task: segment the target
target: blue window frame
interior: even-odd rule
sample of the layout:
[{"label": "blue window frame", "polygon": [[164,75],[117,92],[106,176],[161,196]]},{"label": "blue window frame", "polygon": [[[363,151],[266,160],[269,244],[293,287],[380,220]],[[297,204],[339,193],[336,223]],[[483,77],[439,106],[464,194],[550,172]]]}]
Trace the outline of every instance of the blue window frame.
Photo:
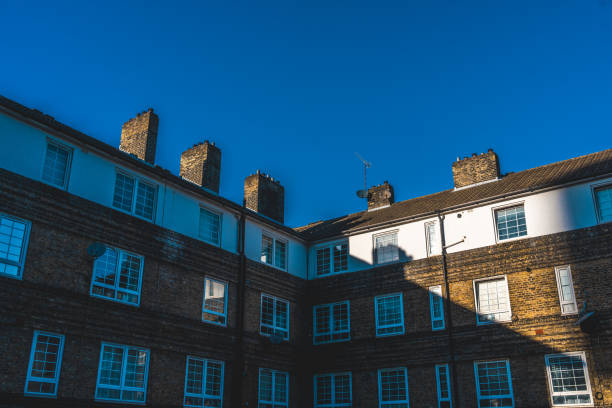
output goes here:
[{"label": "blue window frame", "polygon": [[56,397],[61,367],[64,342],[64,336],[59,334],[39,331],[35,331],[33,339],[24,394],[32,396],[49,397]]},{"label": "blue window frame", "polygon": [[397,368],[383,369],[378,370],[378,380],[379,408],[409,408],[409,398],[407,372],[406,368],[402,367]]},{"label": "blue window frame", "polygon": [[47,143],[47,147],[42,172],[42,180],[49,184],[62,189],[67,189],[72,155],[72,149],[64,145],[54,141],[49,140]]},{"label": "blue window frame", "polygon": [[104,254],[95,260],[90,292],[92,296],[109,299],[124,303],[139,306],[144,258],[141,256],[130,252],[107,246]]},{"label": "blue window frame", "polygon": [[221,408],[223,403],[224,363],[225,362],[200,358],[192,356],[188,356],[186,366],[184,401],[184,407],[195,408],[213,407],[217,408]]},{"label": "blue window frame", "polygon": [[450,380],[449,369],[448,364],[439,364],[435,366],[436,376],[437,391],[438,401],[438,408],[452,408],[452,400],[451,395]]},{"label": "blue window frame", "polygon": [[95,399],[103,401],[119,401],[145,404],[146,400],[146,393],[148,373],[149,357],[149,350],[143,348],[107,343],[102,343],[101,347],[99,368],[95,394]]},{"label": "blue window frame", "polygon": [[289,313],[289,301],[275,297],[270,295],[262,294],[261,299],[260,334],[267,336],[277,336],[285,340],[289,340],[289,326],[290,322]]},{"label": "blue window frame", "polygon": [[377,337],[404,334],[403,298],[401,293],[383,295],[375,297],[376,334]]},{"label": "blue window frame", "polygon": [[431,316],[432,331],[441,330],[445,329],[444,310],[442,292],[441,285],[429,287],[430,312]]},{"label": "blue window frame", "polygon": [[314,344],[318,344],[350,340],[350,318],[349,301],[338,302],[338,303],[319,305],[313,307],[313,323],[314,333],[313,338]]},{"label": "blue window frame", "polygon": [[29,238],[31,223],[28,221],[0,213],[0,276],[7,276],[12,278],[21,279],[23,271]]},{"label": "blue window frame", "polygon": [[482,361],[474,363],[478,404],[478,408],[488,408],[492,407],[507,408],[513,408],[514,404],[512,384],[509,364],[508,360],[500,360],[498,361]]},{"label": "blue window frame", "polygon": [[265,368],[259,368],[259,381],[258,404],[258,408],[287,408],[289,405],[289,373]]},{"label": "blue window frame", "polygon": [[352,376],[350,372],[342,373],[320,374],[314,376],[314,404],[315,408],[327,408],[352,407]]},{"label": "blue window frame", "polygon": [[113,207],[149,221],[153,221],[154,217],[157,189],[155,185],[138,178],[119,171],[117,171],[113,199]]},{"label": "blue window frame", "polygon": [[227,326],[227,300],[228,286],[226,282],[225,282],[210,278],[205,278],[203,307],[202,318],[203,321],[223,326]]}]

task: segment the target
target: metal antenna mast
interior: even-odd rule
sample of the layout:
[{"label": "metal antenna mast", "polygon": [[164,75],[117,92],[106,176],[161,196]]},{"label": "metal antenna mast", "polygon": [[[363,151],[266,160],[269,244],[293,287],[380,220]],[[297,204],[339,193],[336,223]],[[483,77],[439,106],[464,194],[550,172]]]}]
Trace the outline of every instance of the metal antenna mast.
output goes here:
[{"label": "metal antenna mast", "polygon": [[367,198],[367,169],[372,166],[372,163],[364,159],[359,153],[355,152],[356,157],[363,163],[364,167],[364,190],[358,190],[356,193],[358,197],[363,198]]}]

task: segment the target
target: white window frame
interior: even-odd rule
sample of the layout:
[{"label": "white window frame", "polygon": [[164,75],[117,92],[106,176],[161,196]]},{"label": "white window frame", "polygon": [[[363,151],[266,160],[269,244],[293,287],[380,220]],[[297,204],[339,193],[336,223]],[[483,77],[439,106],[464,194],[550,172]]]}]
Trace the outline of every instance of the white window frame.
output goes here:
[{"label": "white window frame", "polygon": [[[158,184],[143,177],[129,172],[125,170],[117,168],[116,170],[115,183],[113,187],[113,195],[111,201],[111,207],[116,210],[133,216],[146,221],[154,223],[156,218],[158,195]],[[114,206],[114,197],[115,193],[117,176],[118,174],[134,179],[134,188],[132,194],[131,207],[130,211]],[[141,183],[145,184],[153,188],[154,192],[152,211],[152,216],[150,219],[137,214],[135,210],[138,192],[138,185]]]},{"label": "white window frame", "polygon": [[[221,247],[222,237],[223,213],[206,206],[200,204],[198,216],[199,217],[198,222],[198,238],[203,241],[212,245],[219,247]],[[218,216],[219,221],[218,224],[217,238],[217,242],[209,240],[202,236],[201,224],[202,210]]]},{"label": "white window frame", "polygon": [[[590,407],[594,406],[594,401],[590,381],[587,362],[585,352],[581,351],[576,352],[568,352],[551,354],[545,355],[545,360],[551,404],[554,407]],[[574,356],[580,356],[584,367],[585,380],[587,387],[587,391],[581,392],[553,392],[552,377],[549,364],[549,358],[559,356],[569,357]],[[583,404],[554,404],[553,397],[557,395],[565,395],[588,394],[591,396],[591,403]]]},{"label": "white window frame", "polygon": [[[313,388],[314,408],[333,408],[348,407],[352,407],[352,372],[341,372],[339,373],[332,373],[318,374],[314,375],[313,380]],[[332,402],[328,404],[317,404],[317,380],[324,377],[331,377],[331,390]],[[336,402],[335,383],[336,377],[341,376],[345,376],[348,375],[349,379],[349,393],[351,402],[347,403],[340,403]]]},{"label": "white window frame", "polygon": [[[44,183],[49,185],[63,190],[67,190],[69,182],[72,162],[74,149],[66,144],[51,138],[47,138],[47,142],[45,146],[45,151],[42,165],[40,178]],[[59,185],[54,184],[44,178],[45,168],[45,164],[47,159],[48,151],[48,147],[50,144],[55,145],[57,148],[62,149],[68,152],[66,167],[66,171],[63,184]]]},{"label": "white window frame", "polygon": [[[212,277],[206,276],[204,280],[204,288],[202,310],[202,321],[206,323],[227,327],[227,318],[228,298],[229,300],[228,291],[228,282],[220,280]],[[224,285],[224,310],[223,314],[211,310],[207,310],[205,305],[206,297],[206,285],[207,281],[215,282]],[[208,313],[214,315],[224,317],[224,323],[216,322],[210,320],[204,319],[204,313]]]},{"label": "white window frame", "polygon": [[24,230],[24,234],[22,238],[21,250],[18,262],[11,261],[5,258],[0,258],[0,263],[16,266],[18,270],[18,275],[13,275],[5,273],[0,273],[0,277],[7,277],[20,280],[22,280],[25,263],[29,240],[29,236],[31,231],[31,222],[27,220],[12,216],[4,213],[0,213],[0,222],[4,218],[9,220],[15,222],[23,223],[25,225]]},{"label": "white window frame", "polygon": [[[258,407],[264,404],[273,408],[288,408],[290,404],[290,391],[289,372],[281,371],[272,369],[264,368],[259,368],[258,385]],[[272,389],[271,394],[273,398],[275,398],[276,392],[276,373],[285,375],[286,383],[286,403],[278,402],[274,401],[276,400],[269,401],[261,399],[261,385],[262,371],[269,370],[272,375]]]},{"label": "white window frame", "polygon": [[[400,261],[399,240],[399,230],[395,230],[387,231],[380,233],[374,234],[372,235],[374,252],[374,258],[375,256],[374,263],[377,265],[382,265],[389,264]],[[396,245],[395,250],[396,248],[396,253],[394,259],[387,261],[381,262],[379,258],[378,249],[376,243],[377,238],[379,238],[390,235],[395,236]]]},{"label": "white window frame", "polygon": [[[403,294],[404,293],[400,292],[389,294],[379,295],[374,298],[375,313],[376,331],[376,337],[384,337],[401,335],[405,334],[404,308],[403,299]],[[380,299],[394,297],[399,295],[400,299],[401,328],[401,332],[397,332],[378,334],[379,329],[382,329],[396,327],[400,327],[400,324],[390,325],[383,325],[385,326],[379,324],[378,307],[378,300]]]},{"label": "white window frame", "polygon": [[595,210],[596,220],[598,224],[602,224],[612,222],[612,220],[606,221],[602,220],[597,195],[598,190],[612,188],[612,182],[606,182],[591,185],[591,189]]},{"label": "white window frame", "polygon": [[[144,264],[144,256],[112,246],[108,245],[105,246],[118,252],[117,264],[115,266],[116,276],[115,285],[113,286],[98,282],[95,282],[95,260],[92,265],[92,272],[90,288],[90,295],[93,297],[109,300],[128,305],[139,307],[141,298]],[[120,289],[118,288],[120,278],[119,273],[121,266],[121,264],[124,254],[128,254],[132,256],[140,258],[139,281],[137,291],[126,289]],[[94,285],[115,291],[115,298],[94,293]],[[118,291],[120,291],[137,296],[139,302],[131,302],[117,298],[116,296]]]},{"label": "white window frame", "polygon": [[[200,398],[204,400],[209,399],[219,400],[220,402],[219,408],[222,408],[223,404],[225,365],[224,361],[203,358],[191,355],[187,355],[186,362],[184,395],[183,402],[183,406],[188,406],[185,401],[187,397]],[[202,394],[189,393],[187,390],[189,370],[189,359],[201,361],[203,363]],[[220,387],[220,396],[206,394],[207,385],[207,372],[209,363],[221,364]],[[189,405],[190,408],[193,405]]]},{"label": "white window frame", "polygon": [[[477,401],[479,408],[481,400],[502,399],[508,398],[512,399],[512,407],[516,406],[513,394],[513,387],[511,374],[509,360],[505,359],[506,360],[479,360],[474,362],[475,378]],[[478,364],[483,363],[495,363],[497,362],[504,362],[506,367],[509,387],[509,394],[502,394],[494,396],[481,396],[480,391],[480,386],[478,370]]]},{"label": "white window frame", "polygon": [[[407,370],[405,367],[398,367],[394,368],[378,369],[378,390],[379,404],[379,408],[384,408],[390,405],[392,406],[402,404],[406,404],[406,407],[409,408],[409,392]],[[406,399],[404,400],[382,401],[382,373],[389,371],[396,371],[398,370],[402,370],[404,374],[404,381],[406,392]]]},{"label": "white window frame", "polygon": [[[262,331],[262,327],[267,327],[271,329],[276,333],[276,331],[287,331],[287,337],[282,339],[289,342],[290,336],[290,330],[291,326],[290,317],[291,316],[290,309],[290,302],[285,299],[279,298],[275,296],[263,293],[261,294],[260,309],[260,334],[271,338],[272,334],[265,333]],[[263,322],[263,300],[265,296],[273,300],[273,325],[265,324]],[[287,314],[286,318],[287,324],[287,329],[277,326],[277,302],[285,303],[287,307]]]},{"label": "white window frame", "polygon": [[[475,279],[473,281],[473,291],[475,303],[475,307],[477,323],[478,326],[502,323],[507,323],[512,321],[512,313],[508,281],[506,275],[497,275],[497,276]],[[480,318],[480,308],[477,289],[477,284],[485,281],[502,279],[502,277],[505,281],[507,293],[507,301],[509,318],[505,320],[494,321],[486,320],[482,321]]]},{"label": "white window frame", "polygon": [[[266,265],[272,266],[276,268],[284,271],[288,271],[289,253],[289,243],[287,239],[282,238],[275,234],[270,233],[266,231],[262,231],[262,236],[260,242],[262,245],[264,237],[272,240],[272,256],[271,262],[264,261],[262,258],[263,247],[261,247],[260,254],[260,262]],[[282,242],[285,246],[285,255],[284,259],[285,265],[284,267],[277,265],[276,253],[277,249],[277,242]]]},{"label": "white window frame", "polygon": [[[561,313],[561,315],[575,315],[579,313],[575,295],[573,279],[570,265],[564,265],[555,267],[555,273],[558,291]],[[570,283],[571,290],[572,300],[563,300],[562,287],[560,277],[560,273],[562,269],[567,269]],[[564,312],[563,305],[569,305],[573,304],[575,312]]]},{"label": "white window frame", "polygon": [[[439,226],[438,228],[439,223],[436,220],[432,221],[426,222],[424,224],[425,231],[426,245],[426,251],[427,257],[436,256],[442,254],[437,250],[434,254],[431,241],[431,236],[429,228],[432,225],[439,237],[440,231],[441,233]],[[441,246],[441,242],[438,242],[436,245]]]},{"label": "white window frame", "polygon": [[[350,341],[350,303],[347,299],[346,301],[336,302],[334,303],[317,305],[313,306],[313,344],[322,344],[339,342]],[[347,311],[347,328],[344,330],[334,330],[334,323],[335,321],[333,313],[333,307],[339,305],[346,305]],[[326,308],[329,310],[329,326],[330,330],[327,332],[319,332],[317,326],[317,316],[316,314],[317,310]],[[330,335],[330,340],[326,341],[317,341],[317,335]],[[346,333],[347,337],[342,339],[334,340],[333,337],[336,334],[342,334]]]},{"label": "white window frame", "polygon": [[[94,397],[94,401],[105,401],[114,402],[119,401],[124,403],[128,403],[142,405],[146,405],[148,380],[148,374],[150,358],[150,350],[142,347],[125,345],[107,342],[102,342],[100,348],[99,365],[96,383],[96,387]],[[104,346],[123,348],[121,373],[121,384],[117,386],[105,384],[100,384],[100,377],[102,369],[102,359],[104,350]],[[144,387],[143,389],[132,387],[124,386],[126,374],[128,349],[133,349],[146,352],[146,359],[144,375]],[[144,394],[144,401],[126,400],[122,398],[117,399],[107,398],[101,398],[97,397],[99,387],[120,390],[121,394],[125,391],[142,391]]]},{"label": "white window frame", "polygon": [[[495,235],[495,243],[503,243],[528,238],[530,237],[529,233],[529,229],[527,223],[527,212],[525,206],[525,200],[516,202],[505,204],[501,206],[491,208],[493,220]],[[496,213],[499,211],[508,209],[521,206],[522,206],[525,214],[526,234],[521,236],[511,238],[501,239],[499,237],[499,232],[498,230]]]},{"label": "white window frame", "polygon": [[[61,369],[63,350],[65,339],[64,335],[48,332],[35,330],[33,338],[29,362],[25,387],[24,391],[24,395],[31,396],[41,397],[56,398]],[[37,377],[32,375],[32,371],[36,352],[36,348],[39,336],[43,335],[60,339],[58,347],[55,374],[53,379],[42,377]],[[32,382],[40,382],[54,384],[54,391],[51,393],[36,392],[28,391],[28,386]]]},{"label": "white window frame", "polygon": [[[442,295],[442,285],[436,285],[428,288],[429,295],[430,307],[430,315],[431,319],[432,331],[437,331],[445,329],[445,321],[444,298]],[[441,315],[439,318],[435,318],[434,313],[434,302],[439,300],[440,304],[440,309]],[[434,323],[439,321],[443,322],[441,327],[435,327]]]},{"label": "white window frame", "polygon": [[[442,403],[447,403],[448,408],[452,408],[451,380],[450,373],[449,365],[445,363],[443,364],[435,364],[435,371],[437,388],[438,408],[442,408]],[[442,388],[440,378],[440,370],[444,370],[446,377],[447,389],[446,391],[448,395],[446,398],[442,397]]]},{"label": "white window frame", "polygon": [[[349,269],[348,265],[350,249],[349,251],[349,244],[348,240],[342,240],[336,242],[330,243],[320,246],[314,248],[314,273],[315,277],[324,277],[336,274],[346,273]],[[347,245],[346,264],[346,269],[335,271],[335,260],[334,253],[335,247],[341,245]],[[327,249],[329,252],[330,259],[329,266],[329,273],[319,274],[318,267],[318,251]]]}]

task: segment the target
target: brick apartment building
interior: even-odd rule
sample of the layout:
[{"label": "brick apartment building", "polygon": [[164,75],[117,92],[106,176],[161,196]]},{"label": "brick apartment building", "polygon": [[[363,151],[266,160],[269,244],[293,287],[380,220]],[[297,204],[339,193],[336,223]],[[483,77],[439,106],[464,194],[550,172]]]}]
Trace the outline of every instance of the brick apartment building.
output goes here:
[{"label": "brick apartment building", "polygon": [[150,109],[123,124],[119,150],[58,122],[49,116],[0,96],[0,407],[117,407],[131,404],[155,407],[384,407],[612,407],[612,149],[514,173],[500,174],[498,156],[491,150],[452,163],[454,189],[395,203],[392,185],[385,183],[368,190],[368,210],[294,229],[284,226],[284,187],[270,176],[256,172],[245,179],[242,205],[218,196],[222,150],[207,141],[187,149],[180,158],[180,177],[154,164],[159,117]]}]

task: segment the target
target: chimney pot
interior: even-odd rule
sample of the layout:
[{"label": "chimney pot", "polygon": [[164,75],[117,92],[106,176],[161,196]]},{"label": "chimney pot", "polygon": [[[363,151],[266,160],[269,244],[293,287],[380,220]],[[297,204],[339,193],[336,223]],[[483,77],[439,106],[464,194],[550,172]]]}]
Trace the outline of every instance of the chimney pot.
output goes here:
[{"label": "chimney pot", "polygon": [[149,163],[154,164],[155,158],[159,119],[152,109],[147,112],[139,113],[133,118],[124,123],[122,127],[121,139],[119,149]]},{"label": "chimney pot", "polygon": [[207,143],[198,143],[181,154],[180,169],[180,176],[185,179],[198,185],[209,189],[217,193],[219,192],[221,161],[221,153],[220,149]]},{"label": "chimney pot", "polygon": [[496,179],[500,177],[500,172],[499,159],[496,153],[490,148],[487,153],[482,153],[480,156],[473,152],[472,157],[465,157],[464,159],[453,162],[452,167],[454,183],[455,188],[464,187],[482,182]]},{"label": "chimney pot", "polygon": [[284,222],[284,188],[277,179],[276,182],[269,174],[265,174],[257,170],[256,174],[246,177],[244,183],[244,206],[252,210],[268,217],[282,223]]}]

